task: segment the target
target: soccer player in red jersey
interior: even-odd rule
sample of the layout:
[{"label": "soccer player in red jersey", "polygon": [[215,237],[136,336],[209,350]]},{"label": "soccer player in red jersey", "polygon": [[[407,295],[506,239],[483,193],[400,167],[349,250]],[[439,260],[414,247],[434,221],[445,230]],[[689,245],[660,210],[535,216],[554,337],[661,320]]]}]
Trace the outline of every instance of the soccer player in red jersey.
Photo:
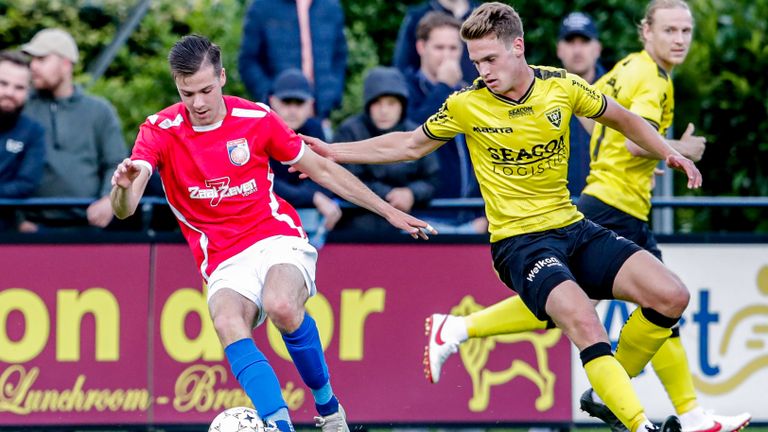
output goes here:
[{"label": "soccer player in red jersey", "polygon": [[221,64],[220,48],[204,37],[192,34],[179,40],[170,51],[168,62],[182,101],[148,117],[140,129],[131,157],[118,165],[112,178],[111,205],[116,216],[123,219],[134,213],[153,170],[158,169],[172,210],[192,251],[200,272],[208,286],[208,302],[212,320],[233,372],[261,416],[284,432],[294,430],[275,372],[252,340],[252,329],[269,317],[282,334],[287,348],[303,380],[312,391],[319,416],[315,419],[324,432],[348,432],[345,414],[331,388],[328,371],[315,322],[305,310],[305,301],[316,292],[315,271],[317,252],[309,243],[295,210],[273,192],[273,174],[269,167],[269,157],[290,165],[345,199],[379,214],[393,225],[417,238],[427,238],[426,232],[436,233],[428,224],[396,209],[381,199],[341,166],[317,155],[265,105],[222,94],[227,78]]}]

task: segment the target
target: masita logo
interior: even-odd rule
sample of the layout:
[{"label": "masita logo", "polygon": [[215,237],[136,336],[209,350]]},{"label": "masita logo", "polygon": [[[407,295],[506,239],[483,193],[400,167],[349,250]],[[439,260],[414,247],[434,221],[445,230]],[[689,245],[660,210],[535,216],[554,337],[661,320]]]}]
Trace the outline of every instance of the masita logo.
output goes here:
[{"label": "masita logo", "polygon": [[476,133],[493,134],[509,134],[513,133],[513,128],[509,127],[494,127],[474,126],[472,131]]}]

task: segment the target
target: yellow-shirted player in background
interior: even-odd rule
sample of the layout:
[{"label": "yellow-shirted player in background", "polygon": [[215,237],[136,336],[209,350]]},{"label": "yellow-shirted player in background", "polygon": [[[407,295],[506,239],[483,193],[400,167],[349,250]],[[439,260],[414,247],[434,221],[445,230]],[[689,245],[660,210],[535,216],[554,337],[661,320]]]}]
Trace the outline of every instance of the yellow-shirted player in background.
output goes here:
[{"label": "yellow-shirted player in background", "polygon": [[[579,77],[554,68],[531,66],[526,63],[522,23],[512,7],[496,2],[480,5],[462,26],[461,35],[481,76],[474,85],[449,97],[442,108],[420,128],[410,132],[395,132],[359,142],[329,145],[315,138],[304,138],[320,154],[341,163],[382,163],[416,159],[428,154],[459,133],[464,133],[486,206],[495,269],[504,283],[517,292],[538,320],[552,320],[579,349],[586,373],[596,393],[632,432],[660,429],[649,422],[622,365],[613,356],[608,338],[590,299],[618,298],[642,305],[642,312],[634,314],[625,325],[619,344],[639,362],[647,362],[665,341],[687,305],[689,294],[684,285],[658,260],[637,245],[583,218],[571,201],[566,185],[569,144],[569,120],[572,115],[590,117],[621,131],[649,153],[687,174],[689,187],[700,187],[702,177],[692,162],[668,145],[646,121],[617,104]],[[679,419],[671,415],[660,428],[664,432],[680,432]]]},{"label": "yellow-shirted player in background", "polygon": [[[654,0],[649,3],[639,31],[644,50],[629,55],[617,63],[614,68],[594,84],[599,90],[612,97],[622,106],[643,118],[664,136],[672,124],[674,107],[674,94],[670,74],[674,66],[682,63],[686,58],[692,38],[693,20],[689,6],[682,0]],[[599,123],[594,126],[590,145],[591,161],[587,185],[578,201],[578,209],[589,219],[634,242],[661,260],[661,253],[648,223],[651,202],[652,178],[659,158],[639,147],[614,128]],[[548,323],[531,314],[520,297],[512,297],[466,317],[458,317],[435,314],[428,318],[429,340],[425,358],[427,376],[435,383],[438,379],[443,362],[457,350],[458,344],[471,337],[481,337],[547,328]],[[698,404],[686,354],[679,337],[679,327],[674,326],[670,337],[652,358],[652,364],[681,420],[684,432],[732,432],[745,427],[752,418],[748,413],[731,416],[716,415],[703,410]],[[582,395],[580,402],[582,409],[606,422],[614,432],[626,432],[627,428],[602,402],[591,388]],[[689,125],[681,139],[668,141],[670,145],[691,160],[698,161],[704,152],[704,138],[693,135],[693,126]],[[633,350],[623,349],[620,342],[615,356],[631,377],[638,375],[646,364],[646,359],[637,357]],[[437,327],[442,324],[439,336]]]}]

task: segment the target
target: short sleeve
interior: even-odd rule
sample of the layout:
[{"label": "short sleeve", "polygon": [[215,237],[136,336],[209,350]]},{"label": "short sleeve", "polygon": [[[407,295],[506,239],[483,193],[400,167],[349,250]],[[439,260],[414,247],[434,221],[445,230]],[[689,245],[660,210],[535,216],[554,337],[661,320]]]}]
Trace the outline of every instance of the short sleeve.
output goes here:
[{"label": "short sleeve", "polygon": [[456,113],[451,110],[454,105],[455,96],[449,96],[438,111],[428,118],[426,122],[422,125],[423,132],[430,138],[434,140],[444,141],[448,141],[452,139],[457,135],[463,132],[462,128],[456,117]]},{"label": "short sleeve", "polygon": [[140,128],[132,150],[131,160],[145,166],[150,170],[150,174],[161,165],[161,148],[163,140],[160,136],[164,133],[157,129],[148,119]]},{"label": "short sleeve", "polygon": [[645,81],[635,89],[630,106],[627,108],[632,112],[647,120],[650,123],[658,130],[660,129],[663,116],[666,97],[666,91],[667,83],[665,79],[655,77],[654,79]]},{"label": "short sleeve", "polygon": [[272,158],[286,165],[290,165],[295,163],[303,156],[304,148],[303,140],[290,128],[284,122],[279,116],[270,110],[265,119],[269,128],[268,137],[269,137],[265,148],[268,155]]},{"label": "short sleeve", "polygon": [[573,104],[573,114],[577,116],[592,118],[600,117],[605,111],[607,107],[607,100],[603,93],[580,77],[570,73],[567,75],[568,79],[567,89]]}]

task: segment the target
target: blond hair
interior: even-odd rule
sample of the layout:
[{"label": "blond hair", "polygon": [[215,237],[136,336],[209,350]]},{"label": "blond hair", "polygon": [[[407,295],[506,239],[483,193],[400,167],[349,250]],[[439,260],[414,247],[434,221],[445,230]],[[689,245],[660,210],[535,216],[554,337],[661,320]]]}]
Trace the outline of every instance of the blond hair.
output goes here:
[{"label": "blond hair", "polygon": [[463,24],[461,28],[461,36],[464,41],[475,40],[484,38],[489,35],[493,34],[508,47],[516,37],[523,37],[523,26],[519,15],[511,6],[497,2],[491,2],[480,5]]},{"label": "blond hair", "polygon": [[645,41],[643,34],[643,29],[645,25],[652,26],[654,22],[656,11],[660,9],[669,9],[680,8],[688,10],[690,13],[690,8],[688,4],[685,0],[651,0],[646,8],[645,16],[637,27],[639,36],[640,42],[644,43]]}]

